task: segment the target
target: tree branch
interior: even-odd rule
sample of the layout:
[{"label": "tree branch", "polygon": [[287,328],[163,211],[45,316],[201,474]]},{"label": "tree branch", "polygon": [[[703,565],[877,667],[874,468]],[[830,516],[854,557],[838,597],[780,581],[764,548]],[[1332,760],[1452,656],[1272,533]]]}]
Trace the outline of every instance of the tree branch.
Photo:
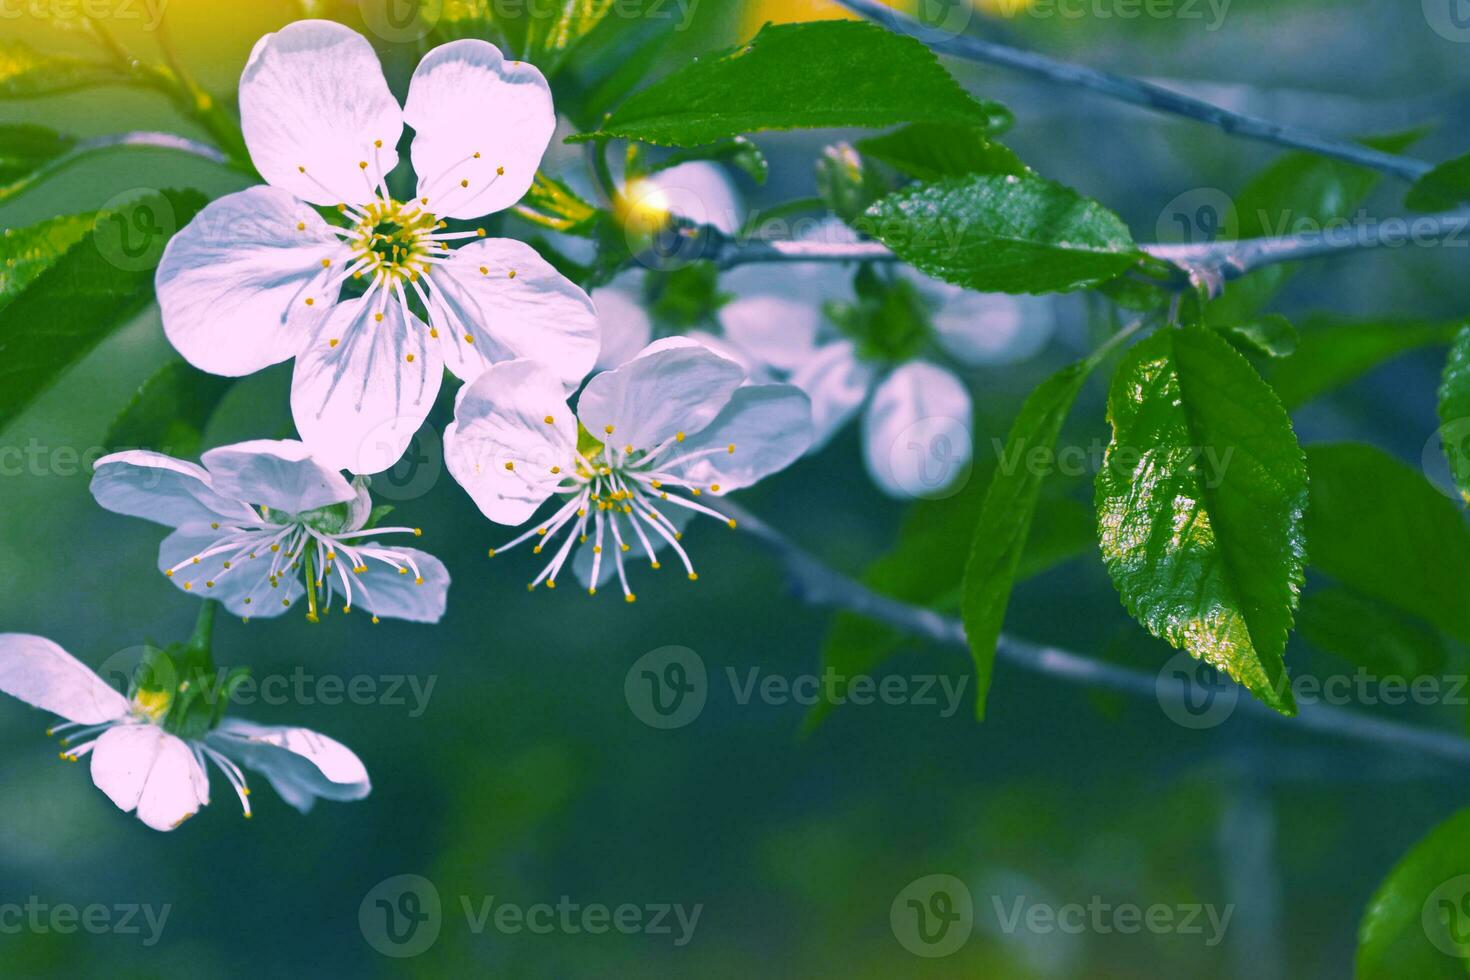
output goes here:
[{"label": "tree branch", "polygon": [[840,5],[879,24],[893,32],[917,38],[936,52],[969,60],[1008,67],[1054,83],[1087,89],[1120,101],[1206,123],[1233,135],[1301,150],[1363,166],[1413,182],[1434,168],[1431,163],[1379,151],[1356,143],[1239,113],[1133,78],[1064,62],[968,35],[936,38],[915,20],[874,0],[836,0]]},{"label": "tree branch", "polygon": [[[736,519],[739,527],[769,549],[784,564],[800,596],[809,603],[858,614],[937,643],[969,650],[960,620],[881,595],[831,569],[759,519],[726,499],[720,507]],[[1234,711],[1287,726],[1359,742],[1383,745],[1419,752],[1451,762],[1470,765],[1470,741],[1454,735],[1384,720],[1326,705],[1303,704],[1296,719],[1287,718],[1242,693]],[[1183,703],[1183,689],[1158,685],[1156,676],[1100,661],[1068,651],[1003,635],[996,650],[999,658],[1023,669],[1077,685],[1103,688],[1147,700],[1168,697]]]}]

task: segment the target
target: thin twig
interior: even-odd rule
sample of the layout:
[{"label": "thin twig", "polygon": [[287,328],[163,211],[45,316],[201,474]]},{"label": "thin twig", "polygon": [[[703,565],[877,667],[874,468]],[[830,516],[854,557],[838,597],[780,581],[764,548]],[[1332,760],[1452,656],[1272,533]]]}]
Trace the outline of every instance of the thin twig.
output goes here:
[{"label": "thin twig", "polygon": [[148,131],[136,131],[124,133],[104,135],[82,140],[66,152],[19,179],[0,188],[0,203],[70,167],[83,158],[100,151],[118,148],[162,149],[188,153],[213,163],[228,166],[232,163],[228,156],[210,145],[172,133]]},{"label": "thin twig", "polygon": [[[774,529],[727,499],[721,504],[746,532],[775,553],[785,566],[802,599],[812,604],[855,613],[940,644],[969,649],[960,620],[878,594],[828,567]],[[1384,744],[1420,752],[1456,763],[1470,764],[1470,741],[1454,735],[1385,720],[1321,704],[1303,704],[1295,720],[1281,715],[1243,694],[1233,710],[1283,725],[1365,743]],[[1023,669],[1082,686],[1106,689],[1147,700],[1169,698],[1183,701],[1183,688],[1157,684],[1157,676],[1103,662],[1066,650],[1003,636],[996,651],[999,658]]]},{"label": "thin twig", "polygon": [[939,36],[913,19],[873,0],[836,0],[840,5],[893,31],[919,39],[935,51],[960,58],[1012,68],[1055,83],[1084,88],[1127,103],[1204,122],[1233,135],[1302,150],[1367,167],[1414,182],[1434,168],[1432,164],[1404,156],[1382,152],[1363,145],[1232,111],[1134,78],[1063,62],[1043,55],[980,39],[971,35]]}]

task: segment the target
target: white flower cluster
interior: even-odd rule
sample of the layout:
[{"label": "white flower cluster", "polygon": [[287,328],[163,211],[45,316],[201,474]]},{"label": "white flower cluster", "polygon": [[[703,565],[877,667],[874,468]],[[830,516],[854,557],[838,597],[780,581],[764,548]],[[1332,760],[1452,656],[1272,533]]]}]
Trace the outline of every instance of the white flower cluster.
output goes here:
[{"label": "white flower cluster", "polygon": [[[654,337],[654,326],[625,278],[602,292],[603,322],[588,295],[527,245],[466,224],[514,206],[530,190],[557,124],[550,88],[540,71],[479,40],[460,40],[429,51],[412,76],[405,106],[394,101],[370,43],[339,23],[304,20],[258,41],[244,70],[238,91],[245,143],[265,183],[212,202],[169,242],[155,277],[165,334],[192,366],[236,377],[294,358],[290,405],[301,441],[254,441],[209,450],[198,464],[147,451],[121,452],[98,461],[91,491],[102,507],[171,527],[159,550],[158,568],[174,586],[249,620],[303,607],[312,622],[336,606],[370,616],[433,624],[443,616],[451,576],[437,557],[396,543],[417,528],[382,526],[365,478],[394,466],[429,415],[446,369],[463,382],[445,438],[447,469],[491,522],[528,528],[490,554],[527,544],[550,555],[530,586],[555,588],[567,566],[590,594],[613,581],[632,603],[631,564],[675,561],[691,580],[699,574],[681,539],[692,517],[736,525],[717,503],[825,445],[846,421],[863,411],[867,463],[880,489],[905,494],[886,449],[906,427],[933,415],[970,422],[970,397],[955,375],[929,358],[941,352],[969,365],[1012,356],[1028,310],[915,277],[906,281],[932,312],[932,337],[876,351],[824,322],[822,305],[852,300],[852,271],[828,266],[734,274],[727,283],[738,297],[719,312],[724,334]],[[47,638],[0,634],[0,690],[62,717],[63,759],[90,758],[93,781],[120,807],[156,829],[172,829],[210,801],[206,762],[215,763],[251,814],[243,767],[262,772],[285,800],[304,811],[318,798],[357,800],[370,792],[366,769],[346,747],[306,729],[263,727],[198,711],[188,683],[137,683],[125,697]],[[414,130],[409,160],[418,179],[413,196],[399,201],[389,189],[405,125]],[[662,174],[666,189],[684,176],[719,173],[703,164]]]}]

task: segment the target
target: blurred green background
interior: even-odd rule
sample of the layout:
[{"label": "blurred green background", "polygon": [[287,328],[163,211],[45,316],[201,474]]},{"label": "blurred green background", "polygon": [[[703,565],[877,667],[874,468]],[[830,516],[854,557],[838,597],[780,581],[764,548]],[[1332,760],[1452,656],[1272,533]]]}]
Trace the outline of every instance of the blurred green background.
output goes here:
[{"label": "blurred green background", "polygon": [[[302,818],[262,786],[247,824],[217,779],[214,805],[174,834],[155,834],[116,810],[79,767],[57,762],[40,712],[0,702],[0,903],[147,903],[172,909],[156,946],[127,935],[0,934],[0,973],[9,976],[670,976],[1339,977],[1348,974],[1362,905],[1399,855],[1463,800],[1463,773],[1388,749],[1349,745],[1240,717],[1204,733],[1177,727],[1153,704],[1093,692],[999,666],[985,724],[920,705],[843,707],[804,739],[800,704],[739,703],[725,668],[794,677],[816,671],[829,616],[788,595],[779,565],[757,544],[709,525],[688,534],[702,578],[644,580],[636,607],[570,590],[526,594],[527,555],[489,563],[483,549],[504,540],[441,470],[434,436],[416,444],[420,467],[389,483],[387,497],[453,573],[448,617],[436,628],[337,617],[311,628],[297,616],[218,627],[216,661],[249,664],[257,676],[410,677],[433,692],[417,717],[408,703],[252,705],[237,712],[262,722],[305,724],[350,744],[367,764],[376,788],[361,804],[326,804]],[[1351,136],[1436,124],[1415,152],[1435,160],[1463,151],[1470,49],[1435,32],[1416,5],[1390,0],[1234,0],[1215,29],[1208,4],[1194,17],[1120,19],[1092,2],[1082,18],[1033,16],[1002,0],[983,0],[972,27],[1088,63],[1155,78],[1232,107]],[[0,629],[46,634],[94,666],[137,642],[186,636],[198,608],[153,571],[161,529],[96,508],[79,457],[98,447],[119,407],[170,353],[153,309],[108,340],[0,436],[29,460],[0,483]],[[1117,209],[1141,241],[1154,240],[1172,198],[1200,187],[1236,192],[1273,152],[1220,133],[975,66],[953,66],[967,87],[1011,105],[1019,121],[1008,140],[1032,165]],[[855,574],[890,545],[905,508],[871,489],[853,431],[744,497],[743,504],[835,566]],[[1278,304],[1285,311],[1454,319],[1470,301],[1463,251],[1404,249],[1305,268]],[[1091,554],[1027,582],[1013,600],[1011,631],[1152,672],[1172,653],[1133,626]],[[1442,351],[1397,359],[1295,416],[1303,443],[1350,436],[1379,445],[1416,467],[1435,423],[1432,394]],[[214,167],[160,151],[100,156],[0,206],[0,228],[90,209],[140,188],[197,187],[214,196],[244,184]],[[460,904],[468,902],[703,905],[693,940],[678,948],[669,935],[474,933]],[[165,12],[175,45],[205,87],[228,99],[255,38],[305,14],[286,0],[234,4],[170,0]],[[1023,895],[1029,903],[1233,904],[1223,943],[1192,935],[1008,932],[996,911]],[[890,929],[890,903],[912,880],[941,872],[963,880],[975,900],[975,933],[957,954],[933,961],[912,955]],[[710,672],[708,704],[692,724],[669,732],[643,725],[624,699],[624,676],[644,653],[672,644],[693,649]],[[4,122],[32,121],[83,135],[141,128],[196,134],[158,96],[118,89],[4,104]],[[981,454],[1003,433],[1028,387],[1084,349],[1104,305],[1072,297],[1057,304],[1063,329],[1036,362],[974,374]],[[379,882],[404,873],[428,878],[444,903],[439,938],[423,955],[399,960],[377,953],[360,927],[359,908]],[[765,20],[836,15],[828,3],[703,1],[668,62],[745,38]],[[206,435],[210,444],[289,434],[286,364],[237,385]],[[774,164],[768,187],[742,186],[756,205],[812,194],[812,159],[837,133],[760,137]],[[0,31],[48,51],[85,50],[87,41],[11,6]],[[881,673],[968,675],[967,656],[913,643]],[[1075,411],[1069,442],[1106,436],[1098,378]],[[1287,658],[1294,672],[1351,673],[1296,638]],[[1464,730],[1463,708],[1408,711],[1412,722]],[[120,39],[151,52],[142,21],[117,20]],[[1367,213],[1398,213],[1398,187],[1381,189]],[[1061,488],[1086,502],[1087,480]]]}]

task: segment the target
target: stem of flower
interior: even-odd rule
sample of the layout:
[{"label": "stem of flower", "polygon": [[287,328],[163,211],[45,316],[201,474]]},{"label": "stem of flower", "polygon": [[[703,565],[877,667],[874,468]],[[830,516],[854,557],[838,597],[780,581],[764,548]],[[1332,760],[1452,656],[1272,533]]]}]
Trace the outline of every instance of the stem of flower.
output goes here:
[{"label": "stem of flower", "polygon": [[219,604],[216,600],[206,599],[202,603],[193,632],[188,642],[191,648],[203,654],[206,662],[211,660],[213,626]]}]

